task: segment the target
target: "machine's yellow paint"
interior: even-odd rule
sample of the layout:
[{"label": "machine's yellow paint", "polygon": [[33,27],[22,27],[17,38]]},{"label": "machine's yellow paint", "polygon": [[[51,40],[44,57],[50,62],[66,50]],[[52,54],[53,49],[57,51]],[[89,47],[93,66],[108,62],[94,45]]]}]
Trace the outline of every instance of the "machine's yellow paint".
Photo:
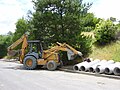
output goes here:
[{"label": "machine's yellow paint", "polygon": [[[56,46],[53,47],[47,50],[43,50],[42,54],[42,58],[38,59],[37,61],[37,65],[46,65],[48,61],[52,61],[51,60],[56,62],[58,65],[59,63],[58,51],[61,51],[59,50],[63,51],[67,51],[68,49],[72,51],[74,54],[78,54],[78,51],[73,48],[69,45],[65,43],[62,44],[62,43],[57,42]],[[22,43],[22,46],[20,56],[20,61],[22,64],[24,59],[25,53],[25,49],[28,47],[27,36],[25,33],[24,35],[10,46],[8,48],[8,52],[12,50],[21,43]],[[31,66],[32,65],[32,61],[30,60],[29,60],[25,63],[29,66]]]},{"label": "machine's yellow paint", "polygon": [[20,62],[23,63],[23,61],[25,54],[25,49],[26,49],[28,45],[27,38],[27,36],[29,35],[25,34],[23,36],[11,45],[7,48],[8,52],[9,55],[9,51],[10,52],[16,47],[20,44],[22,43],[22,47],[20,53]]},{"label": "machine's yellow paint", "polygon": [[26,65],[30,67],[31,67],[33,62],[31,61],[33,60],[29,59],[26,61]]},{"label": "machine's yellow paint", "polygon": [[38,65],[44,65],[48,62],[46,60],[42,59],[38,59],[37,62]]}]

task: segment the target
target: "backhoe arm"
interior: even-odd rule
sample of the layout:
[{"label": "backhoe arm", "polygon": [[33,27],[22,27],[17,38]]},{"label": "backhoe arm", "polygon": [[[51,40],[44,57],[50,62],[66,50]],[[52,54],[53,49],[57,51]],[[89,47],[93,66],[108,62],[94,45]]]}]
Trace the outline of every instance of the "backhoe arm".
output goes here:
[{"label": "backhoe arm", "polygon": [[27,38],[25,34],[23,36],[11,45],[7,48],[8,51],[12,50],[24,41],[24,38]]},{"label": "backhoe arm", "polygon": [[8,52],[8,55],[13,56],[14,56],[16,52],[13,51],[14,48],[18,46],[18,45],[22,43],[22,45],[20,53],[20,61],[21,63],[23,59],[25,54],[25,49],[27,48],[28,44],[27,39],[27,35],[25,33],[23,36],[11,45],[7,48]]},{"label": "backhoe arm", "polygon": [[62,44],[58,42],[56,43],[63,48],[65,48],[66,52],[68,49],[70,50],[75,54],[80,54],[80,56],[81,56],[80,52],[75,49],[69,45],[65,43]]},{"label": "backhoe arm", "polygon": [[53,47],[50,49],[44,51],[44,53],[49,53],[50,52],[51,53],[48,57],[54,53],[60,51],[67,51],[68,59],[70,60],[75,57],[73,56],[76,55],[82,56],[82,53],[78,51],[69,45],[65,43],[62,44],[62,43],[57,42],[57,45]]}]

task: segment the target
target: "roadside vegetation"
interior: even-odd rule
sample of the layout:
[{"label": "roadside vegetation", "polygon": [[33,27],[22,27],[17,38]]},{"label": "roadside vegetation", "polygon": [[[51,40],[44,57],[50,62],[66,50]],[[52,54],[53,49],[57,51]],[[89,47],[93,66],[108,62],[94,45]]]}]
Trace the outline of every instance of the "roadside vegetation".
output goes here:
[{"label": "roadside vegetation", "polygon": [[113,43],[103,46],[99,46],[93,45],[92,48],[92,52],[89,56],[90,58],[104,60],[102,59],[109,60],[120,61],[120,41],[115,41],[117,42],[111,42]]},{"label": "roadside vegetation", "polygon": [[[92,6],[92,2],[90,3],[83,3],[83,0],[33,0],[34,8],[34,12],[29,11],[28,17],[26,18],[23,17],[19,19],[16,23],[16,28],[15,33],[10,32],[6,35],[0,35],[0,58],[2,58],[7,55],[7,47],[22,36],[26,31],[30,32],[30,36],[27,38],[30,40],[36,40],[34,39],[40,40],[44,48],[45,49],[46,49],[57,42],[59,42],[63,43],[63,42],[67,43],[83,53],[84,57],[89,57],[103,59],[112,59],[116,61],[120,61],[120,55],[119,57],[120,50],[119,46],[120,42],[119,39],[120,23],[116,24],[113,23],[116,22],[116,18],[112,17],[108,17],[108,21],[100,18],[94,17],[96,16],[92,13],[87,12]],[[63,52],[61,55],[62,58],[67,59],[66,55]],[[20,47],[16,48],[20,50]]]}]

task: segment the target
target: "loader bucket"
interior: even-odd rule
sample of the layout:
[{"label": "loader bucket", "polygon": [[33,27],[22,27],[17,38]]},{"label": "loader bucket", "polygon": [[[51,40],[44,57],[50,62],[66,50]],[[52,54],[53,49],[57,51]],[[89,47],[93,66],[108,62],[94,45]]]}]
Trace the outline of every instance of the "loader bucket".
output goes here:
[{"label": "loader bucket", "polygon": [[14,56],[19,52],[15,50],[10,50],[12,51],[8,51],[7,55],[10,56]]},{"label": "loader bucket", "polygon": [[75,59],[77,55],[73,53],[70,49],[67,49],[67,52],[68,60],[74,60]]}]

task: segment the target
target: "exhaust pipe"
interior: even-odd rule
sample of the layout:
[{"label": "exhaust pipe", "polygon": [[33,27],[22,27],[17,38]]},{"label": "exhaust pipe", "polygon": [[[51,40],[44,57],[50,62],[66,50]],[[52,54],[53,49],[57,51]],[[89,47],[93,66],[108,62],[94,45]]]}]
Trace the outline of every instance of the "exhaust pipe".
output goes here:
[{"label": "exhaust pipe", "polygon": [[79,71],[79,70],[81,66],[89,63],[90,62],[84,61],[86,62],[82,62],[73,66],[73,70],[78,71]]},{"label": "exhaust pipe", "polygon": [[112,60],[111,60],[107,61],[107,62],[100,65],[96,67],[95,72],[99,74],[101,74],[105,72],[105,70],[106,66],[107,66],[114,63],[114,61]]},{"label": "exhaust pipe", "polygon": [[108,75],[113,74],[113,72],[114,68],[118,66],[119,64],[120,66],[120,62],[116,62],[116,63],[108,65],[105,69],[105,74],[110,74]]},{"label": "exhaust pipe", "polygon": [[101,60],[101,61],[97,63],[90,67],[89,67],[88,71],[89,69],[89,72],[95,72],[96,67],[101,65],[107,62],[106,60]]},{"label": "exhaust pipe", "polygon": [[99,58],[98,60],[97,58],[96,60],[92,61],[91,62],[81,66],[80,69],[82,71],[88,71],[89,68],[93,65],[100,62]]}]

